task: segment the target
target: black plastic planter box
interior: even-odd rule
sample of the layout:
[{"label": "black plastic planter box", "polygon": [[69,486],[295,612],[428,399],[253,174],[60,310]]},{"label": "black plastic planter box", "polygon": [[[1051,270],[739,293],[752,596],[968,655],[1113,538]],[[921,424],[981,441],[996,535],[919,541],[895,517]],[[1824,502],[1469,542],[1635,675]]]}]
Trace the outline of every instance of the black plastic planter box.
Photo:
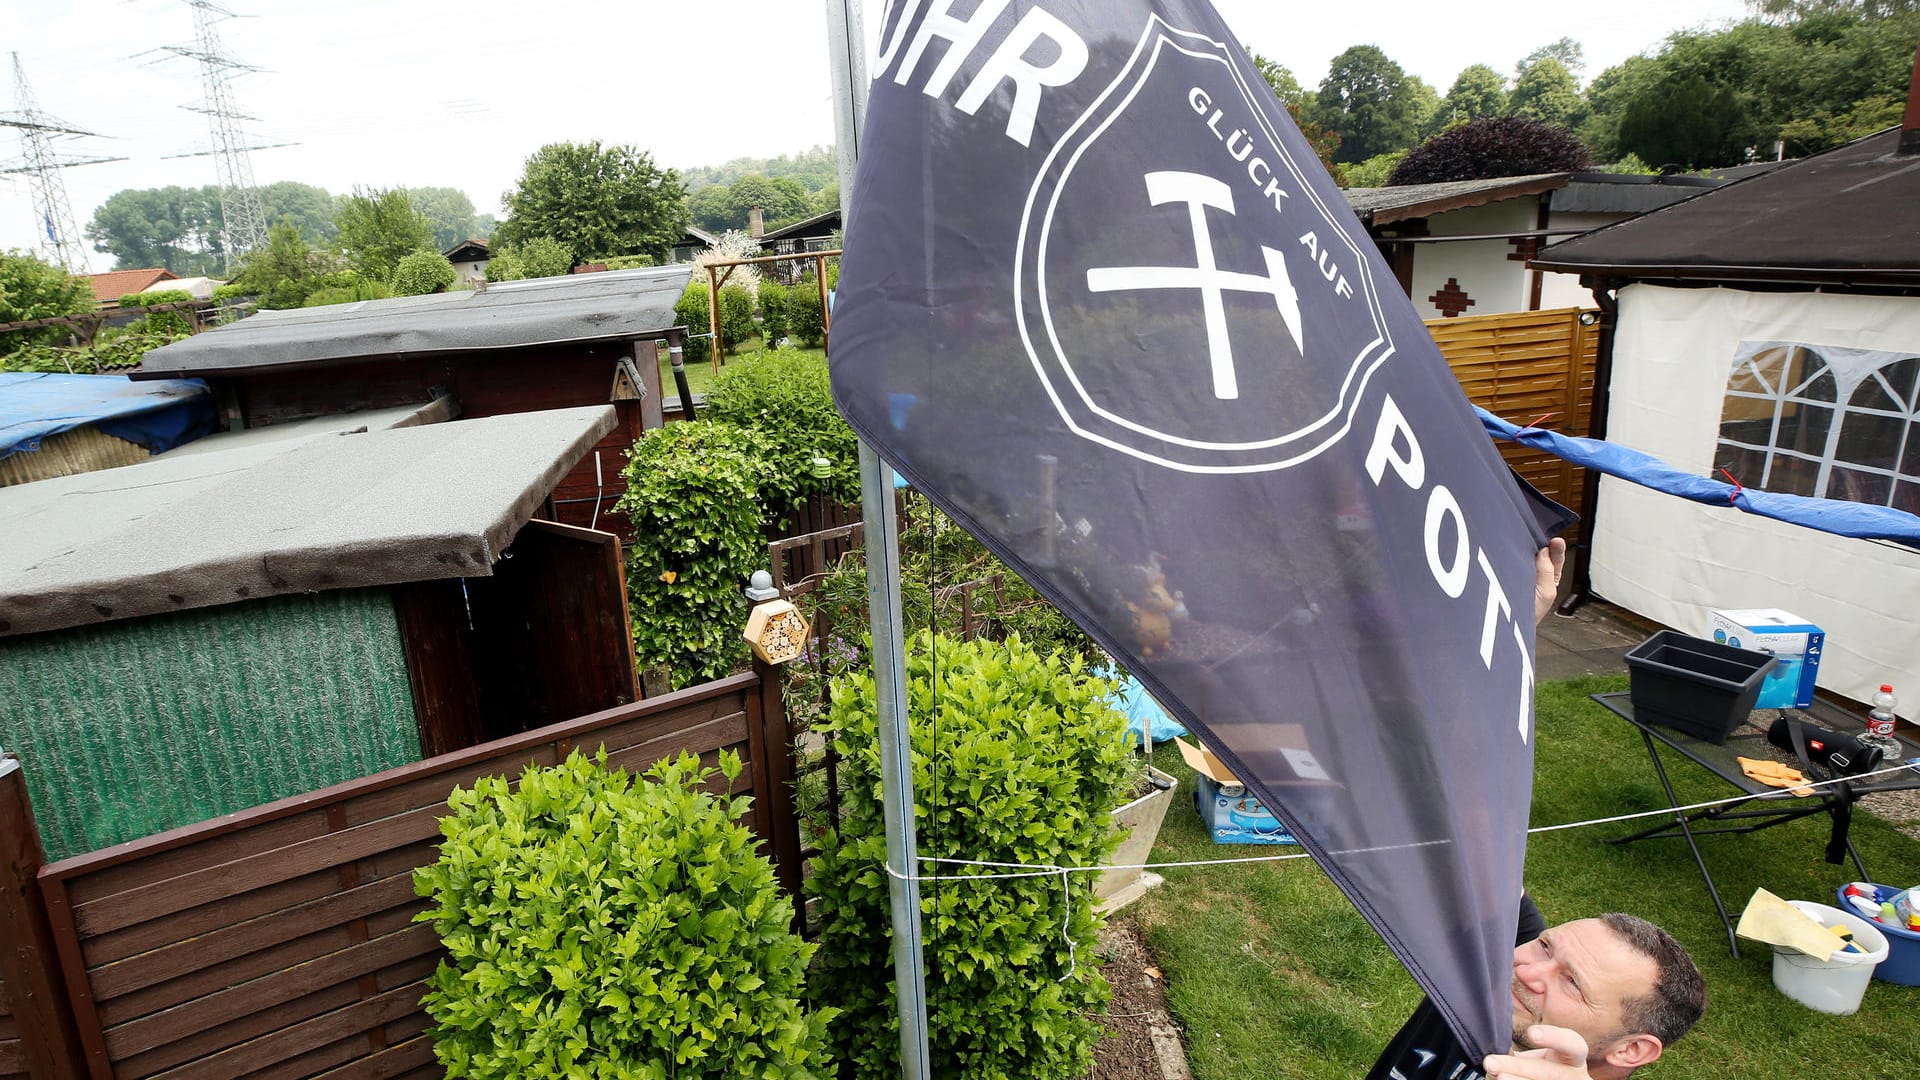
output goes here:
[{"label": "black plastic planter box", "polygon": [[1663,629],[1625,655],[1631,673],[1630,695],[1637,719],[1670,727],[1719,745],[1748,717],[1775,657]]}]

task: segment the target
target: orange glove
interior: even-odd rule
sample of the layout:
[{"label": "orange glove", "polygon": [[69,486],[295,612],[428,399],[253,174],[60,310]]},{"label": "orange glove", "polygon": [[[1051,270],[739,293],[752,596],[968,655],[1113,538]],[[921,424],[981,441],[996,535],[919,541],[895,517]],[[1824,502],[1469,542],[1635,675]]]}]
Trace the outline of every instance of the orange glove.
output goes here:
[{"label": "orange glove", "polygon": [[1777,762],[1738,756],[1737,760],[1748,777],[1771,787],[1788,788],[1798,797],[1807,797],[1813,795],[1813,790],[1805,786],[1807,777],[1798,770]]}]

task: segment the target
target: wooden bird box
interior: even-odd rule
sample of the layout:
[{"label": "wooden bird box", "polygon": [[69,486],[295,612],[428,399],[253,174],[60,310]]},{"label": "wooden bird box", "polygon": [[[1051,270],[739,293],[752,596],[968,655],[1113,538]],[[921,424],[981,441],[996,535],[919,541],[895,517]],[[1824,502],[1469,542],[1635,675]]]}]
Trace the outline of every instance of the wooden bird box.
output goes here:
[{"label": "wooden bird box", "polygon": [[782,599],[763,602],[753,608],[743,633],[754,655],[762,661],[771,664],[782,664],[797,658],[806,647],[809,631],[807,620],[790,601]]}]

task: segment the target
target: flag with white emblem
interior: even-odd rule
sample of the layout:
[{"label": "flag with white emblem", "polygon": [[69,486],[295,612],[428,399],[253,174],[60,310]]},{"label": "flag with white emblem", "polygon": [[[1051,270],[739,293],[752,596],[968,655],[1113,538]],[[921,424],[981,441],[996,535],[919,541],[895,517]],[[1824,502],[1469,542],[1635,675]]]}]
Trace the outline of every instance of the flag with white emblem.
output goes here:
[{"label": "flag with white emblem", "polygon": [[1531,788],[1533,553],[1545,539],[1409,301],[1286,112],[1206,0],[895,0],[882,30],[831,333],[830,366],[840,411],[886,460],[1091,633],[1207,743],[1297,837],[1414,974],[1474,1053],[1507,1048],[1510,965]]}]

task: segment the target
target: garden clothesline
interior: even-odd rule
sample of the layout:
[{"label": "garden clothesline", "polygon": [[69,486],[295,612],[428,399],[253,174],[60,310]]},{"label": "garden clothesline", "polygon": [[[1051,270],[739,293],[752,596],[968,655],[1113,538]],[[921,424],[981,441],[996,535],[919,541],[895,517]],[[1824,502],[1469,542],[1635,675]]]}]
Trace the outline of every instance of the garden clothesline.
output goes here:
[{"label": "garden clothesline", "polygon": [[[1147,870],[1287,861],[1312,858],[1308,852],[1294,852],[1285,854],[1137,864],[1107,864],[1091,866],[1065,866],[918,856],[919,862],[992,868],[995,872],[963,874],[919,874],[909,878],[889,864],[884,868],[890,877],[921,882],[970,881],[1058,876],[1064,881],[1072,873],[1138,869]],[[1794,789],[1713,800],[1687,805],[1529,828],[1530,835],[1678,814],[1737,803],[1795,797],[1794,791],[1810,791],[1838,784],[1851,783],[1920,768],[1920,764],[1907,762],[1871,772],[1794,785]],[[1400,850],[1446,844],[1449,840],[1436,840],[1364,850]]]}]

